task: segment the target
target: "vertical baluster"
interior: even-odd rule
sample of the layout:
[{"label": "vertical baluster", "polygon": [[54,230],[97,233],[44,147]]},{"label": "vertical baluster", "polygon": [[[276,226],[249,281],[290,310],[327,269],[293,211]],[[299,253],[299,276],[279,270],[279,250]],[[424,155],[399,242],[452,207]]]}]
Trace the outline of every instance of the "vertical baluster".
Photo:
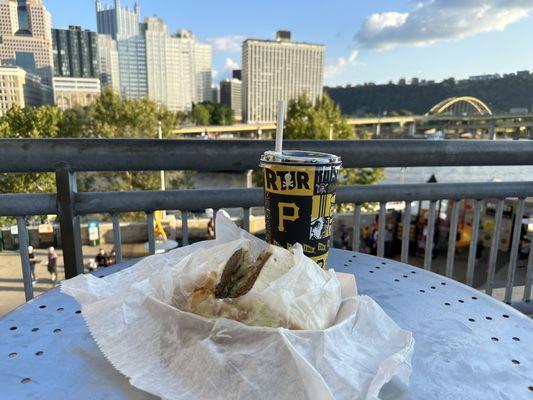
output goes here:
[{"label": "vertical baluster", "polygon": [[528,261],[525,285],[523,299],[524,302],[528,302],[531,301],[531,292],[533,281],[533,244],[530,244],[530,247]]},{"label": "vertical baluster", "polygon": [[155,242],[154,221],[154,213],[152,212],[147,212],[147,222],[148,240],[149,254],[155,254]]},{"label": "vertical baluster", "polygon": [[244,208],[243,211],[243,227],[248,233],[250,230],[250,208]]},{"label": "vertical baluster", "polygon": [[119,214],[112,214],[113,231],[114,245],[116,255],[115,260],[116,258],[116,263],[121,263],[122,261],[122,255],[121,238],[120,221]]},{"label": "vertical baluster", "polygon": [[354,213],[354,226],[352,246],[352,250],[356,252],[360,251],[360,243],[361,221],[361,205],[357,204],[355,204]]},{"label": "vertical baluster", "polygon": [[80,220],[75,207],[77,189],[76,174],[66,163],[59,163],[56,167],[55,175],[56,179],[57,196],[58,216],[60,224],[61,238],[63,252],[64,268],[66,280],[72,278],[84,272],[83,253],[81,239]]},{"label": "vertical baluster", "polygon": [[26,302],[30,300],[34,297],[33,291],[31,271],[30,264],[28,248],[29,243],[27,234],[25,218],[23,217],[17,217],[17,223],[19,243],[19,249],[21,260],[24,289]]},{"label": "vertical baluster", "polygon": [[455,257],[455,250],[457,234],[459,212],[460,210],[460,200],[455,200],[452,208],[450,224],[449,236],[447,253],[446,266],[446,277],[453,278],[454,265]]},{"label": "vertical baluster", "polygon": [[386,202],[380,203],[379,218],[378,240],[377,255],[379,257],[384,257],[385,239],[386,217]]},{"label": "vertical baluster", "polygon": [[522,221],[524,210],[524,206],[525,200],[521,198],[518,203],[518,207],[515,214],[515,220],[513,230],[513,237],[512,241],[511,252],[508,269],[507,282],[504,301],[509,304],[511,303],[514,285],[515,274],[517,265],[518,254],[520,242],[520,237]]},{"label": "vertical baluster", "polygon": [[186,246],[189,244],[189,240],[188,219],[188,211],[186,210],[182,210],[181,212],[182,232],[182,246]]},{"label": "vertical baluster", "polygon": [[425,248],[424,269],[431,270],[432,257],[433,251],[433,242],[435,223],[436,205],[436,201],[431,201],[429,206],[428,221],[427,232]]},{"label": "vertical baluster", "polygon": [[472,225],[472,232],[469,250],[469,254],[468,258],[466,278],[466,283],[469,287],[474,285],[474,275],[476,263],[476,258],[477,248],[479,233],[479,227],[482,202],[478,200],[474,200],[474,215]]},{"label": "vertical baluster", "polygon": [[406,200],[405,204],[404,215],[403,214],[402,224],[403,228],[402,232],[401,255],[401,262],[408,263],[409,250],[410,238],[411,214],[411,202]]},{"label": "vertical baluster", "polygon": [[491,242],[491,246],[488,266],[487,281],[487,286],[486,293],[491,296],[494,287],[494,279],[497,261],[499,247],[502,222],[502,218],[505,201],[504,199],[498,201],[496,211],[494,228]]},{"label": "vertical baluster", "polygon": [[213,227],[215,231],[215,239],[216,237],[216,216],[219,210],[220,209],[213,209]]}]

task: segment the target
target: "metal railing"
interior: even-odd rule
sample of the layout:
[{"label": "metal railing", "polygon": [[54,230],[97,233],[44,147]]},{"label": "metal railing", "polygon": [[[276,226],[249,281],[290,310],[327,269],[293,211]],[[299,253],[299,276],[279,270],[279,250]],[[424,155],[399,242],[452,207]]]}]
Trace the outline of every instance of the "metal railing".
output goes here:
[{"label": "metal railing", "polygon": [[[122,260],[122,254],[119,215],[124,212],[144,211],[147,216],[150,254],[155,253],[155,240],[153,232],[153,211],[158,210],[182,210],[182,244],[188,244],[188,211],[198,209],[239,207],[244,209],[243,225],[248,230],[250,223],[250,208],[263,206],[263,189],[213,189],[119,192],[78,192],[76,188],[76,171],[145,171],[168,170],[217,171],[245,171],[258,168],[258,160],[263,151],[273,148],[273,141],[241,140],[215,141],[191,140],[111,139],[2,139],[0,143],[0,173],[55,172],[57,193],[37,194],[0,194],[0,216],[17,217],[26,300],[33,298],[24,218],[32,215],[57,214],[59,219],[66,279],[84,272],[79,216],[94,213],[110,213],[112,218],[117,263]],[[408,262],[411,201],[430,201],[425,249],[424,268],[431,270],[437,201],[452,200],[449,240],[445,274],[452,278],[455,258],[455,245],[459,214],[459,199],[474,200],[474,213],[466,276],[466,284],[473,285],[477,241],[482,199],[497,199],[497,206],[488,267],[487,293],[492,295],[504,201],[508,198],[518,198],[517,216],[523,216],[525,199],[533,194],[533,181],[523,182],[403,184],[382,185],[340,186],[337,191],[337,202],[355,204],[353,249],[360,249],[361,204],[373,202],[380,203],[377,255],[383,257],[385,252],[386,202],[405,201],[401,253],[401,262]],[[533,141],[429,141],[407,140],[375,140],[371,141],[285,141],[285,149],[303,149],[333,153],[341,156],[345,168],[440,166],[488,166],[533,165]],[[505,302],[511,302],[518,259],[521,219],[517,217],[514,224],[505,296]],[[530,302],[533,277],[533,251],[530,251],[523,301]]]}]

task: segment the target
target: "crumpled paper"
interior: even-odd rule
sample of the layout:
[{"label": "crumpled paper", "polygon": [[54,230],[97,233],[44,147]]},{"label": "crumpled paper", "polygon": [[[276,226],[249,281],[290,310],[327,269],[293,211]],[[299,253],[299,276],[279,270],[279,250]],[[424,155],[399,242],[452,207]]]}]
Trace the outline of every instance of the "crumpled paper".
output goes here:
[{"label": "crumpled paper", "polygon": [[340,279],[343,286],[341,307],[332,327],[319,331],[293,330],[249,326],[229,319],[209,319],[169,306],[183,268],[193,253],[208,250],[215,245],[239,239],[251,239],[258,254],[267,244],[240,229],[219,211],[216,218],[216,240],[200,242],[164,254],[147,257],[131,267],[102,279],[89,275],[82,275],[62,283],[62,291],[74,297],[82,306],[82,314],[97,345],[115,368],[129,378],[131,385],[166,399],[314,399],[378,399],[381,388],[395,376],[404,384],[408,384],[414,340],[410,332],[400,329],[372,299],[366,296],[354,296],[355,285],[345,278]]}]

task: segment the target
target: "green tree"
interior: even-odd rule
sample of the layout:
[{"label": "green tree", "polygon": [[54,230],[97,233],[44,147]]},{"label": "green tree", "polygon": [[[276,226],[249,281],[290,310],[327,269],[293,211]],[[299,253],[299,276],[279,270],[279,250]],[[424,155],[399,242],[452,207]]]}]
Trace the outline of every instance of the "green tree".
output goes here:
[{"label": "green tree", "polygon": [[284,131],[285,138],[290,139],[329,139],[331,131],[333,139],[347,139],[353,137],[353,130],[342,115],[339,107],[331,99],[328,95],[324,95],[314,103],[304,94],[289,103]]},{"label": "green tree", "polygon": [[231,108],[223,104],[208,102],[202,102],[194,105],[190,115],[192,122],[198,126],[213,125],[232,125],[234,122],[234,114]]},{"label": "green tree", "polygon": [[210,121],[210,113],[207,107],[203,104],[194,104],[190,115],[193,122],[198,126],[204,126],[209,125]]},{"label": "green tree", "polygon": [[[334,103],[328,95],[324,94],[322,98],[317,100],[314,105],[306,95],[301,95],[296,99],[289,102],[286,121],[284,127],[284,138],[289,139],[319,139],[324,140],[329,139],[331,129],[332,139],[347,139],[356,140],[354,130],[348,123],[346,119],[342,114],[338,105]],[[357,169],[347,168],[343,168],[338,182],[342,185],[367,184],[375,183],[384,178],[384,173],[383,169],[377,168],[363,168]],[[262,186],[262,172],[259,171],[254,174],[254,181],[258,186]]]},{"label": "green tree", "polygon": [[[184,113],[173,113],[165,107],[157,106],[154,102],[147,99],[123,99],[110,89],[104,89],[101,95],[94,104],[84,107],[78,107],[64,111],[54,106],[46,106],[35,108],[26,108],[14,107],[0,118],[0,138],[44,138],[67,137],[73,138],[94,137],[108,138],[121,137],[157,137],[158,125],[160,121],[164,137],[169,137],[174,129],[184,118]],[[155,189],[159,187],[159,172],[137,172],[95,173],[87,172],[78,174],[78,186],[80,191],[108,190],[140,190]],[[37,174],[0,174],[0,193],[44,192],[55,191],[55,182],[53,174],[47,173]],[[179,172],[168,173],[167,185],[170,189],[191,185],[185,173]]]}]

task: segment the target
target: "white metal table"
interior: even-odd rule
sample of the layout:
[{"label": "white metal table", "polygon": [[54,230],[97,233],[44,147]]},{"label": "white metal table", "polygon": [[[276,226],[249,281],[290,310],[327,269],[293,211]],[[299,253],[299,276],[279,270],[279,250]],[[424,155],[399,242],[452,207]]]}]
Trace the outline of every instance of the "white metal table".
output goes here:
[{"label": "white metal table", "polygon": [[[376,300],[381,306],[401,327],[412,331],[416,340],[411,385],[401,393],[386,385],[381,394],[383,399],[533,399],[533,320],[501,302],[457,282],[424,270],[404,264],[363,254],[333,249],[327,263],[338,271],[354,273],[360,294],[367,294]],[[0,320],[0,399],[155,399],[155,397],[131,386],[126,378],[114,369],[99,351],[84,322],[78,303],[70,296],[61,294],[57,288],[27,303]],[[131,266],[135,260],[92,272],[101,277]]]}]

